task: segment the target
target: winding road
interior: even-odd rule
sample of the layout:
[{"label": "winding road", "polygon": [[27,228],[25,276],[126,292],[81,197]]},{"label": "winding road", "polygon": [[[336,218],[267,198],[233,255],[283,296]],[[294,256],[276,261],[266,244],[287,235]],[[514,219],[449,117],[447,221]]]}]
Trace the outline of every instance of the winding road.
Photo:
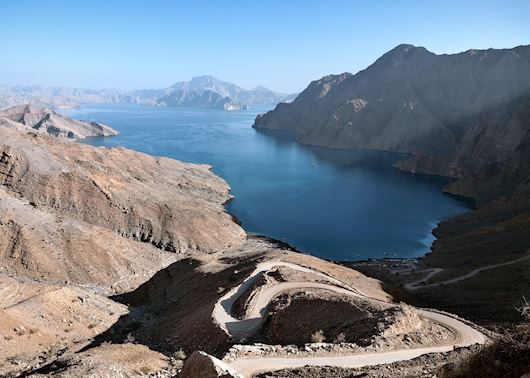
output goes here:
[{"label": "winding road", "polygon": [[[451,284],[457,282],[470,278],[484,271],[504,266],[510,265],[530,259],[530,255],[521,258],[505,262],[482,267],[473,270],[468,273],[454,278],[439,282],[428,284],[427,283],[432,277],[444,270],[441,268],[435,268],[419,271],[407,270],[407,274],[426,273],[428,274],[421,279],[408,283],[404,285],[405,289],[412,291],[417,290],[423,288],[440,286],[441,285]],[[405,275],[405,270],[400,273]]]},{"label": "winding road", "polygon": [[[214,307],[212,315],[214,319],[226,333],[236,340],[243,341],[254,333],[261,324],[267,305],[273,298],[286,291],[299,288],[321,288],[335,291],[341,293],[366,298],[370,298],[363,293],[324,273],[295,264],[281,261],[269,261],[259,264],[253,272],[238,286],[231,290],[217,301]],[[330,284],[326,284],[315,282],[293,282],[281,283],[267,288],[259,293],[259,297],[250,314],[244,319],[238,319],[232,316],[232,308],[239,297],[244,293],[258,280],[259,276],[276,267],[286,267],[306,273],[312,274],[327,280]]]},{"label": "winding road", "polygon": [[[212,316],[225,332],[234,339],[243,342],[257,330],[263,320],[266,309],[272,299],[284,292],[295,289],[319,288],[346,295],[350,295],[374,300],[361,292],[322,272],[295,264],[279,261],[267,261],[258,265],[245,281],[220,298],[214,307]],[[412,359],[426,353],[443,352],[450,351],[454,348],[486,343],[487,339],[485,335],[469,325],[449,315],[430,310],[416,309],[419,315],[425,318],[438,323],[452,331],[455,337],[449,341],[433,346],[427,346],[419,348],[338,356],[271,357],[241,358],[227,364],[244,377],[250,377],[261,372],[300,367],[308,365],[315,366],[335,366],[348,368],[376,365]],[[238,319],[232,316],[232,308],[239,297],[254,284],[261,274],[280,266],[286,267],[322,277],[330,283],[310,282],[284,282],[259,290],[258,297],[251,310],[245,319]]]}]

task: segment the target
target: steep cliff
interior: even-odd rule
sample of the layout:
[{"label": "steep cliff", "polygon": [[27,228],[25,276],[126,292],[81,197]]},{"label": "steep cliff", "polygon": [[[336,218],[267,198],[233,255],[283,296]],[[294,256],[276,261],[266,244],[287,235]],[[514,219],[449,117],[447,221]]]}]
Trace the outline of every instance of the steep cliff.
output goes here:
[{"label": "steep cliff", "polygon": [[[298,135],[299,141],[303,143],[342,148],[352,147],[403,152],[412,154],[411,160],[397,164],[400,168],[421,173],[438,174],[462,179],[446,188],[453,193],[473,197],[482,203],[514,189],[528,173],[520,155],[526,147],[524,141],[528,137],[530,129],[528,104],[530,96],[530,45],[501,50],[474,50],[452,55],[436,55],[421,47],[400,45],[383,56],[368,68],[356,74],[330,75],[312,83],[290,104],[280,104],[272,111],[257,117],[254,128],[294,130]],[[507,185],[498,186],[500,180]]]}]

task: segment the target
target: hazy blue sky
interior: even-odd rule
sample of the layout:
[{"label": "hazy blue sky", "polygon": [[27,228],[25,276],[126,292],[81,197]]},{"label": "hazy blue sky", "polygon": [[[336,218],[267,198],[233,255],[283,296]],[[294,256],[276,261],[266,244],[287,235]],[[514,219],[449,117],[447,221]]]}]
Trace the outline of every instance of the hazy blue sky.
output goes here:
[{"label": "hazy blue sky", "polygon": [[210,74],[248,88],[261,84],[276,90],[287,92],[300,91],[312,80],[329,73],[354,72],[364,68],[385,52],[402,42],[421,45],[436,53],[452,53],[474,48],[503,48],[530,43],[530,0],[478,1],[312,1],[308,0],[218,1],[48,1],[0,0],[0,84],[31,84],[124,89],[165,87],[176,81],[186,80],[195,75]]}]

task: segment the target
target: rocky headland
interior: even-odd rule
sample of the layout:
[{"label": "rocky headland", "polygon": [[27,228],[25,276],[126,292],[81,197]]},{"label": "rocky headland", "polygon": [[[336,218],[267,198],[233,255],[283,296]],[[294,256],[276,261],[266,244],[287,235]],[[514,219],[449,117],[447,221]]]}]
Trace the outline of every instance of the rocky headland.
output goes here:
[{"label": "rocky headland", "polygon": [[[485,322],[498,321],[516,321],[519,317],[516,308],[524,304],[523,297],[530,297],[530,261],[523,260],[518,264],[498,265],[521,259],[530,254],[530,89],[530,45],[507,49],[470,50],[462,53],[437,55],[422,47],[399,45],[364,70],[354,75],[349,73],[327,76],[312,82],[291,104],[278,104],[274,110],[257,117],[253,126],[257,129],[287,130],[295,132],[300,143],[337,148],[362,148],[407,153],[409,158],[395,162],[395,167],[409,172],[450,177],[452,181],[442,189],[446,192],[473,200],[478,210],[441,222],[434,232],[437,238],[432,247],[432,252],[418,262],[409,274],[389,274],[395,264],[382,261],[377,270],[374,263],[356,264],[355,267],[386,281],[388,289],[417,304],[442,308]],[[420,278],[434,269],[440,271],[414,292],[400,290],[407,282]],[[499,266],[465,280],[450,280],[491,265]],[[446,281],[452,284],[432,286],[428,284]]]},{"label": "rocky headland", "polygon": [[22,131],[38,134],[46,134],[58,138],[68,140],[77,140],[92,136],[115,136],[119,133],[108,126],[95,122],[73,120],[49,109],[28,104],[14,106],[0,112],[0,126],[8,127]]},{"label": "rocky headland", "polygon": [[399,168],[419,173],[442,175],[459,179],[444,189],[448,192],[473,198],[482,203],[510,192],[528,176],[528,141],[530,130],[528,119],[530,88],[530,45],[501,50],[474,50],[452,55],[435,55],[424,48],[401,44],[387,53],[366,69],[354,75],[348,73],[327,76],[313,82],[291,103],[277,105],[276,109],[257,117],[254,127],[260,129],[295,130],[301,143],[338,148],[361,148],[409,153],[410,159],[398,163]]}]

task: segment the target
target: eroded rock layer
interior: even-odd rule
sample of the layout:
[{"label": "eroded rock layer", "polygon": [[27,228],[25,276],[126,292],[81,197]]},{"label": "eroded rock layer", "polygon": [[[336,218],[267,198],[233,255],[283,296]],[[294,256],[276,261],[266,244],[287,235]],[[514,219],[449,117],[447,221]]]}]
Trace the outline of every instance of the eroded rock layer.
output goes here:
[{"label": "eroded rock layer", "polygon": [[114,136],[119,133],[108,126],[95,122],[74,120],[49,109],[28,104],[26,105],[16,105],[0,112],[0,125],[31,133],[48,135],[65,140],[74,140],[83,139],[90,136]]}]

